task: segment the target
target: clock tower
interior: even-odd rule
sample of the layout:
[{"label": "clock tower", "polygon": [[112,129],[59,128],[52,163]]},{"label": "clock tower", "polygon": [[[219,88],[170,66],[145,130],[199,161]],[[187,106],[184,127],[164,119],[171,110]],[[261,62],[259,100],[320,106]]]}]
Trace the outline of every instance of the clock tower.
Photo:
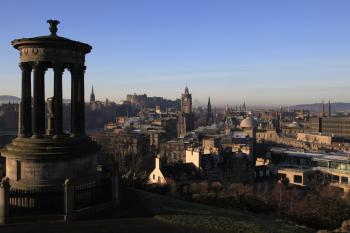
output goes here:
[{"label": "clock tower", "polygon": [[177,127],[178,135],[179,138],[183,138],[187,132],[194,130],[194,115],[192,111],[192,96],[189,92],[188,87],[186,87],[184,92],[181,97],[181,111],[179,112],[178,119]]},{"label": "clock tower", "polygon": [[181,105],[182,103],[181,107],[181,111],[184,113],[188,114],[192,113],[192,96],[189,92],[189,90],[187,86],[186,85],[185,91],[182,95],[181,101],[182,99]]}]

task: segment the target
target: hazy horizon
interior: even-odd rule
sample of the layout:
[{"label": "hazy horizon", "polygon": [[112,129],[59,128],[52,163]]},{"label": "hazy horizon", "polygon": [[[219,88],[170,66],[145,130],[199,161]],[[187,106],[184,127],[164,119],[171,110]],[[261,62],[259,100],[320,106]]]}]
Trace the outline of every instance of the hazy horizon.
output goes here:
[{"label": "hazy horizon", "polygon": [[[251,106],[284,106],[311,103],[318,103],[323,100],[334,102],[350,102],[349,88],[350,90],[350,33],[347,29],[350,22],[349,1],[207,1],[203,0],[187,1],[183,0],[169,1],[143,0],[139,1],[101,1],[97,2],[75,1],[58,1],[54,8],[45,1],[35,1],[26,6],[10,1],[2,1],[3,12],[0,18],[0,33],[2,37],[0,60],[2,68],[0,72],[0,95],[11,95],[20,96],[21,72],[18,67],[19,53],[9,44],[14,38],[31,37],[49,34],[46,20],[52,18],[60,20],[58,27],[58,35],[91,44],[93,49],[86,59],[86,70],[85,93],[88,101],[92,85],[99,100],[109,99],[113,101],[125,99],[126,94],[143,93],[153,96],[162,96],[169,99],[179,98],[187,85],[195,100],[205,105],[209,96],[215,106],[236,105],[245,102]],[[48,71],[46,77],[46,98],[52,95],[52,71]],[[70,98],[70,82],[67,70],[64,75],[64,98]]]}]

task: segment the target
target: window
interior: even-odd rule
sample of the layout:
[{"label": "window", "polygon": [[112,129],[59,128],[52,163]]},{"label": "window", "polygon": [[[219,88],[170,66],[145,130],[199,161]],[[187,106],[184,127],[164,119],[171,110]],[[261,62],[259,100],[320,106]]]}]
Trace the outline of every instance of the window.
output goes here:
[{"label": "window", "polygon": [[336,175],[332,175],[332,179],[331,182],[334,183],[339,183],[339,176]]},{"label": "window", "polygon": [[156,180],[155,174],[153,174],[153,180]]},{"label": "window", "polygon": [[294,175],[294,183],[300,183],[301,185],[302,181],[302,176],[298,175]]},{"label": "window", "polygon": [[286,174],[282,173],[278,173],[278,178],[281,179],[285,179],[286,178]]},{"label": "window", "polygon": [[264,176],[264,174],[263,170],[260,170],[259,172],[259,176],[262,177]]},{"label": "window", "polygon": [[21,179],[21,162],[18,160],[16,160],[16,179],[17,181]]},{"label": "window", "polygon": [[342,175],[341,179],[341,183],[344,184],[348,184],[348,177],[343,177]]},{"label": "window", "polygon": [[328,162],[326,161],[321,161],[315,160],[317,161],[313,161],[313,166],[318,167],[328,167]]},{"label": "window", "polygon": [[158,183],[161,183],[161,178],[162,177],[158,176]]},{"label": "window", "polygon": [[350,165],[346,164],[341,163],[339,166],[341,170],[348,170],[349,166]]}]

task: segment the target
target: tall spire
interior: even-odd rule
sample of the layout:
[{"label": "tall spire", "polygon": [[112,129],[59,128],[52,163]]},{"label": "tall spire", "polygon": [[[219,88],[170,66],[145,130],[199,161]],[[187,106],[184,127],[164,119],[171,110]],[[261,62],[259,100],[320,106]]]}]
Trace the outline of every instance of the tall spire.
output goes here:
[{"label": "tall spire", "polygon": [[212,113],[211,104],[210,95],[208,99],[207,110],[207,117],[206,121],[207,125],[211,125],[212,124],[212,120],[213,116]]},{"label": "tall spire", "polygon": [[92,91],[90,97],[90,102],[95,102],[95,96],[93,86],[92,87]]},{"label": "tall spire", "polygon": [[322,101],[322,117],[326,116],[325,115],[325,104],[323,99]]},{"label": "tall spire", "polygon": [[185,88],[185,92],[184,92],[187,96],[189,94],[189,90],[187,86]]},{"label": "tall spire", "polygon": [[332,116],[331,107],[331,103],[329,99],[328,106],[328,117],[330,118]]}]

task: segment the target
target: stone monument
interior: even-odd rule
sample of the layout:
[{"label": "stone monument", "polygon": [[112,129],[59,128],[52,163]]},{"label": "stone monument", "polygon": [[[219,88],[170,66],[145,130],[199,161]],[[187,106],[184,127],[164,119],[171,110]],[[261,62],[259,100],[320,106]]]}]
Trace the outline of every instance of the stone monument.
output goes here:
[{"label": "stone monument", "polygon": [[[87,44],[61,37],[57,35],[57,26],[60,22],[56,20],[48,20],[50,27],[50,35],[31,38],[16,39],[12,41],[12,46],[20,52],[20,61],[19,66],[22,72],[21,107],[18,137],[9,144],[1,151],[6,160],[6,175],[9,179],[11,190],[19,190],[24,195],[29,192],[28,201],[15,202],[10,199],[10,205],[20,205],[24,207],[41,208],[51,208],[47,204],[52,202],[46,193],[53,189],[61,190],[66,178],[78,185],[93,182],[96,178],[97,154],[100,147],[85,134],[85,112],[84,89],[85,55],[91,51],[92,47]],[[71,126],[69,135],[63,132],[62,93],[62,74],[67,69],[71,75]],[[54,75],[54,96],[48,100],[48,113],[46,113],[45,94],[45,73],[46,69],[53,69]],[[33,73],[33,94],[31,87]]]}]

